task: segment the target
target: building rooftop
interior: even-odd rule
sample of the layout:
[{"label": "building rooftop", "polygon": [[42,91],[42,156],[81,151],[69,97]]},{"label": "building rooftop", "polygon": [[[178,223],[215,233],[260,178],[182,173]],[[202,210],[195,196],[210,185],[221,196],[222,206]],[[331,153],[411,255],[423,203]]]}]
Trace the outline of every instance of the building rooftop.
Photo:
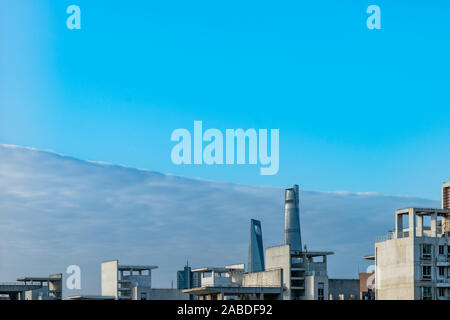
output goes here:
[{"label": "building rooftop", "polygon": [[158,266],[150,265],[118,265],[118,270],[123,271],[133,270],[136,271],[150,270],[158,268]]},{"label": "building rooftop", "polygon": [[435,211],[442,213],[450,214],[450,210],[449,209],[435,208],[429,208],[411,207],[406,207],[408,208],[404,208],[396,210],[396,213],[398,213],[412,209],[416,211],[416,214],[420,215],[421,213],[426,214],[426,213],[437,212]]},{"label": "building rooftop", "polygon": [[192,272],[209,272],[222,273],[226,273],[232,271],[241,271],[245,270],[245,265],[243,264],[234,264],[236,265],[231,265],[223,267],[205,267],[194,269],[193,268]]},{"label": "building rooftop", "polygon": [[60,280],[62,279],[62,275],[61,277],[26,277],[18,278],[17,281],[22,282],[47,282],[51,281]]},{"label": "building rooftop", "polygon": [[226,295],[254,294],[264,293],[267,294],[279,294],[282,290],[282,286],[257,286],[253,287],[231,286],[216,286],[212,287],[206,287],[187,289],[183,290],[183,293],[187,293],[197,295],[205,295],[218,293],[222,292]]},{"label": "building rooftop", "polygon": [[295,256],[300,256],[305,255],[308,257],[315,257],[322,256],[333,255],[334,253],[335,252],[327,251],[292,251],[291,254]]},{"label": "building rooftop", "polygon": [[67,298],[70,300],[115,300],[115,297],[111,296],[92,295],[80,295],[76,296],[71,296]]}]

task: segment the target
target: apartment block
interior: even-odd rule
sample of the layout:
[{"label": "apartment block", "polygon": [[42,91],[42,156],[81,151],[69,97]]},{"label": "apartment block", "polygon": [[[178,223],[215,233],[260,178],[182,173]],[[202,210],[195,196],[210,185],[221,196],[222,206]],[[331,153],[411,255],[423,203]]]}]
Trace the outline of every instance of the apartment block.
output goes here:
[{"label": "apartment block", "polygon": [[450,299],[450,210],[446,209],[418,208],[408,208],[395,211],[395,230],[387,235],[378,239],[375,245],[376,283],[376,300],[420,300],[435,300]]}]

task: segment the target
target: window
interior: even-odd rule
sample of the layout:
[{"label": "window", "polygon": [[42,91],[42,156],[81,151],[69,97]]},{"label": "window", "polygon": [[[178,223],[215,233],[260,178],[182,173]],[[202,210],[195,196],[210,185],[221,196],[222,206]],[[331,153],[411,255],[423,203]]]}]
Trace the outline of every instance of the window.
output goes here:
[{"label": "window", "polygon": [[146,292],[142,292],[141,295],[140,301],[141,300],[147,300],[147,297]]},{"label": "window", "polygon": [[422,287],[422,299],[425,300],[432,300],[432,294],[431,287]]},{"label": "window", "polygon": [[431,280],[431,266],[422,266],[422,279],[425,280]]},{"label": "window", "polygon": [[438,287],[438,296],[440,297],[444,297],[445,295],[445,288],[440,287],[439,289]]},{"label": "window", "polygon": [[425,258],[431,258],[431,254],[432,248],[431,244],[423,244],[422,247],[422,257]]},{"label": "window", "polygon": [[319,288],[318,291],[318,300],[324,300],[324,290],[323,288]]},{"label": "window", "polygon": [[441,245],[439,247],[439,255],[444,255],[444,247],[445,246]]},{"label": "window", "polygon": [[439,275],[440,277],[444,277],[445,273],[445,268],[441,266],[439,266],[438,270],[439,268]]}]

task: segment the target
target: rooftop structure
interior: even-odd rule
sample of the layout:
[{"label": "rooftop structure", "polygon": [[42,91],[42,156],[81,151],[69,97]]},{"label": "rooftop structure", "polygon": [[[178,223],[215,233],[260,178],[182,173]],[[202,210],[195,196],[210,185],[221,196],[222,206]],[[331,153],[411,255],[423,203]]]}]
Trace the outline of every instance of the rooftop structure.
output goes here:
[{"label": "rooftop structure", "polygon": [[62,300],[62,274],[55,274],[48,277],[26,277],[18,278],[16,283],[0,283],[0,295],[6,295],[11,300]]},{"label": "rooftop structure", "polygon": [[119,265],[118,260],[101,263],[101,290],[102,296],[112,296],[119,300],[132,300],[135,296],[136,287],[144,287],[151,288],[151,271],[157,268],[157,266],[147,265]]},{"label": "rooftop structure", "polygon": [[158,289],[152,288],[152,281],[151,272],[158,267],[157,266],[151,265],[120,265],[118,260],[115,260],[102,263],[101,268],[102,277],[101,288],[102,292],[101,296],[109,298],[109,297],[113,297],[118,300],[188,300],[190,295],[183,294],[181,290],[175,289]]},{"label": "rooftop structure", "polygon": [[285,244],[280,246],[266,248],[264,258],[262,241],[261,222],[251,219],[249,251],[249,261],[248,272],[244,273],[244,265],[238,265],[223,267],[207,267],[193,270],[194,273],[201,273],[201,287],[182,291],[197,296],[202,300],[215,299],[240,299],[244,300],[261,299],[304,300],[326,300],[330,298],[330,293],[342,299],[359,299],[360,284],[358,279],[328,279],[327,268],[327,256],[334,254],[330,251],[309,251],[302,247],[300,231],[299,208],[299,190],[298,185],[285,190],[285,223],[284,228]]},{"label": "rooftop structure", "polygon": [[201,274],[201,287],[187,290],[183,290],[183,292],[198,296],[200,300],[224,300],[228,299],[251,300],[258,299],[262,300],[267,299],[276,299],[282,294],[282,273],[281,269],[269,271],[244,274],[244,264],[223,267],[206,267],[193,270],[193,272]]}]

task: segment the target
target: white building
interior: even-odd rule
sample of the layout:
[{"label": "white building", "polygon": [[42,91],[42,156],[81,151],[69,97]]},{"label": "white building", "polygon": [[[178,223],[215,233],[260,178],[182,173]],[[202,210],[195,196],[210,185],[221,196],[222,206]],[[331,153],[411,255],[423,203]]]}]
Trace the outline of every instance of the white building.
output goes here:
[{"label": "white building", "polygon": [[425,208],[406,208],[408,209],[397,210],[395,216],[395,231],[377,241],[375,248],[376,280],[376,300],[407,300],[430,299],[437,300],[450,298],[450,210]]},{"label": "white building", "polygon": [[111,298],[119,300],[189,300],[189,295],[185,294],[180,290],[174,289],[166,289],[152,288],[152,270],[157,268],[157,266],[147,265],[119,265],[118,259],[102,263],[101,268],[101,296],[106,299]]}]

